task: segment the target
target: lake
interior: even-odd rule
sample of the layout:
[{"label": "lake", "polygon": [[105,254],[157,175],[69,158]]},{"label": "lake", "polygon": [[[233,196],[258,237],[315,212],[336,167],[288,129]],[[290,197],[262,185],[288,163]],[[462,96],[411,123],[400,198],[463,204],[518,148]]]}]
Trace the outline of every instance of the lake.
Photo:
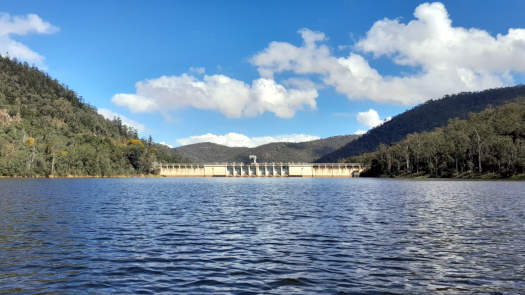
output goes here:
[{"label": "lake", "polygon": [[375,179],[226,178],[131,178],[127,179],[0,179],[0,294],[260,294],[525,294],[525,182],[487,181],[428,181]]}]

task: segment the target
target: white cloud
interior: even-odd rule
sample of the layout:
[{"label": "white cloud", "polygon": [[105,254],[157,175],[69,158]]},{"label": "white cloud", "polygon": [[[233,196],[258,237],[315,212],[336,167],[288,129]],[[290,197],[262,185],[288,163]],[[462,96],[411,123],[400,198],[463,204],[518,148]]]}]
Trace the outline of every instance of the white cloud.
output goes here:
[{"label": "white cloud", "polygon": [[163,141],[158,144],[164,145],[170,148],[171,148],[175,147],[169,144],[164,141]]},{"label": "white cloud", "polygon": [[[340,48],[351,50],[347,56],[338,56],[326,45],[327,37],[324,33],[310,30],[305,28],[298,31],[304,42],[299,46],[284,42],[273,41],[264,49],[249,60],[257,67],[260,77],[249,83],[223,75],[206,75],[203,68],[190,68],[198,77],[187,73],[176,76],[165,76],[136,83],[136,94],[122,93],[114,95],[112,100],[115,104],[128,107],[133,112],[167,111],[185,107],[218,111],[230,118],[251,117],[270,112],[281,118],[292,118],[297,110],[316,108],[317,90],[328,86],[352,99],[369,99],[377,102],[413,105],[431,98],[439,98],[446,94],[468,91],[473,91],[513,84],[513,74],[525,73],[525,29],[511,28],[507,33],[494,36],[481,29],[454,27],[444,5],[438,2],[421,4],[415,8],[413,20],[403,24],[399,19],[384,19],[376,21],[364,36],[349,48],[345,43]],[[370,65],[367,56],[389,58],[394,65],[409,67],[412,74],[384,75]],[[280,73],[286,73],[286,80],[278,80]]]},{"label": "white cloud", "polygon": [[312,88],[287,88],[271,79],[262,78],[254,80],[251,85],[224,75],[205,75],[202,79],[186,74],[178,76],[165,76],[155,79],[147,80],[136,83],[136,94],[117,94],[113,96],[112,100],[116,105],[128,107],[132,112],[144,112],[163,111],[190,106],[199,109],[218,111],[230,118],[249,117],[256,116],[268,111],[283,119],[293,117],[296,111],[308,107],[312,109],[316,108],[317,91]]},{"label": "white cloud", "polygon": [[100,108],[97,112],[105,118],[110,120],[114,120],[116,118],[120,118],[123,124],[136,129],[139,132],[144,132],[146,128],[145,127],[144,125],[134,120],[130,119],[123,115],[116,113],[115,113],[108,109]]},{"label": "white cloud", "polygon": [[351,99],[365,98],[380,102],[400,103],[410,105],[422,102],[426,99],[440,97],[445,94],[463,91],[472,91],[512,84],[512,72],[525,72],[525,29],[509,29],[508,34],[498,34],[495,38],[482,29],[454,27],[443,4],[439,3],[425,3],[418,6],[414,13],[415,19],[406,24],[400,23],[399,19],[385,19],[377,21],[367,33],[366,37],[357,42],[354,48],[359,51],[372,54],[376,57],[386,56],[399,65],[413,67],[419,71],[415,74],[395,76],[384,76],[374,69],[362,55],[352,52],[347,57],[338,57],[333,55],[328,47],[322,43],[326,38],[323,33],[303,29],[299,31],[305,43],[299,47],[286,42],[271,42],[268,47],[251,59],[252,63],[257,66],[261,76],[273,78],[277,73],[292,72],[298,75],[318,74],[326,85],[331,86]]},{"label": "white cloud", "polygon": [[178,139],[177,144],[184,145],[193,144],[203,142],[209,142],[234,147],[254,147],[273,142],[302,142],[320,139],[320,137],[302,134],[293,134],[272,136],[256,137],[249,137],[243,134],[231,132],[223,135],[217,135],[210,133]]},{"label": "white cloud", "polygon": [[[369,111],[363,112],[359,112],[356,117],[357,121],[368,128],[369,129],[376,127],[386,122],[391,120],[391,117],[388,117],[383,120],[381,120],[379,115],[376,110],[372,109],[367,110]],[[367,130],[360,130],[362,129],[355,131],[354,134],[363,134],[367,132]]]},{"label": "white cloud", "polygon": [[12,16],[6,13],[0,13],[0,54],[32,63],[41,67],[44,67],[44,57],[33,51],[25,45],[12,39],[13,35],[17,35],[20,36],[32,33],[39,34],[51,34],[57,32],[59,29],[51,24],[42,20],[38,15],[32,14],[28,14],[25,16]]},{"label": "white cloud", "polygon": [[379,114],[373,109],[369,109],[368,111],[364,112],[359,112],[356,117],[357,121],[366,126],[369,128],[373,128],[383,123],[384,121],[380,119]]}]

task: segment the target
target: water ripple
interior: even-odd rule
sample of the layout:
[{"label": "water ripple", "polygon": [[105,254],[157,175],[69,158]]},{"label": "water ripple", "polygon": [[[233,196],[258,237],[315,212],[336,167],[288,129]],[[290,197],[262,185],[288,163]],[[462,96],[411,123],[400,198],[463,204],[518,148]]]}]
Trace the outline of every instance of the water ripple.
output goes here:
[{"label": "water ripple", "polygon": [[419,181],[356,179],[189,179],[90,179],[20,180],[0,179],[0,294],[132,294],[306,294],[525,294],[525,182]]}]

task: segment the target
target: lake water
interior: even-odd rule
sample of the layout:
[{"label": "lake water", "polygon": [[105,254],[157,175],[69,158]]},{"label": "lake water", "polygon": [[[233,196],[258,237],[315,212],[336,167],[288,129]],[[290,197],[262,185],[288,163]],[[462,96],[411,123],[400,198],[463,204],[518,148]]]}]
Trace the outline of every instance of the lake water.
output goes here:
[{"label": "lake water", "polygon": [[225,178],[169,178],[137,179],[0,179],[0,294],[185,294],[426,294],[525,294],[525,182],[423,181],[369,179]]}]

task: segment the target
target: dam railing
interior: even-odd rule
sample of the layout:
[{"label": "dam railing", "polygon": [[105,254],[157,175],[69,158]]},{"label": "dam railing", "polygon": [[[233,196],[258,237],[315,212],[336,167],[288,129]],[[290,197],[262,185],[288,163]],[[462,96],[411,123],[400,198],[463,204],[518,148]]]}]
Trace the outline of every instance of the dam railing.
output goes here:
[{"label": "dam railing", "polygon": [[250,163],[236,162],[216,162],[214,163],[164,163],[155,165],[155,170],[159,175],[177,177],[357,177],[366,168],[360,163],[305,163],[283,162]]}]

